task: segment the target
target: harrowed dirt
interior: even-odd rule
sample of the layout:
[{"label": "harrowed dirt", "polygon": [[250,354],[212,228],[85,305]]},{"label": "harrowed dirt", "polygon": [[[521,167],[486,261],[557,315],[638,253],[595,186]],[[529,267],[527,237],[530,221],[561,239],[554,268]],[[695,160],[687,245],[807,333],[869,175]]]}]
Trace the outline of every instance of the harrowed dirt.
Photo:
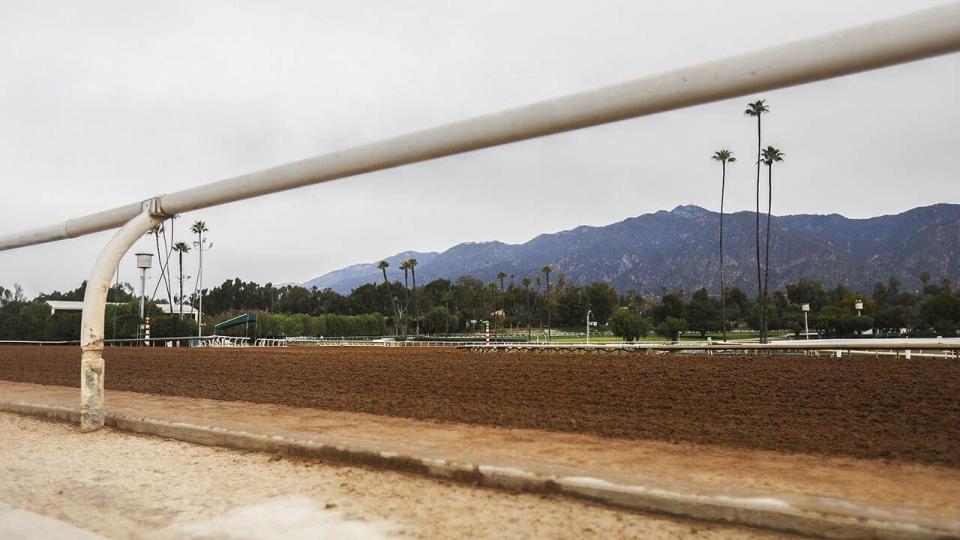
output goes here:
[{"label": "harrowed dirt", "polygon": [[[358,347],[295,347],[272,349],[107,348],[106,353],[106,389],[190,397],[275,404],[431,420],[592,434],[610,437],[719,445],[740,448],[907,461],[960,467],[960,362],[947,359],[905,359],[660,355],[600,355],[537,353],[480,353],[450,349]],[[79,386],[79,351],[72,347],[0,347],[0,379],[50,385]]]}]

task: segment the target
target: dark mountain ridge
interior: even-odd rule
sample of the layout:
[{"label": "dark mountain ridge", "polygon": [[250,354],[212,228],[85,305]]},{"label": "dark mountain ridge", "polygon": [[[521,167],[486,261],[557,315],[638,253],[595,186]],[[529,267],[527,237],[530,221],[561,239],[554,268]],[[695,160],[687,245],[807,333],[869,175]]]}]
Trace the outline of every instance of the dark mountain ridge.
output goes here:
[{"label": "dark mountain ridge", "polygon": [[[605,226],[582,226],[556,233],[542,234],[522,244],[507,244],[495,241],[459,244],[441,253],[404,252],[389,258],[388,278],[402,281],[401,261],[411,257],[418,258],[417,279],[422,284],[437,278],[455,279],[467,275],[493,282],[500,271],[513,276],[517,285],[523,276],[542,276],[541,267],[550,265],[572,285],[604,280],[623,292],[632,288],[645,294],[659,294],[662,289],[691,291],[704,285],[713,292],[719,291],[718,258],[719,214],[691,204],[630,218]],[[927,271],[935,279],[947,278],[960,282],[960,204],[936,204],[896,214],[856,220],[838,214],[773,216],[770,261],[770,290],[806,277],[816,279],[829,286],[842,283],[852,289],[870,293],[875,282],[897,277],[906,288],[918,288],[920,274]],[[725,276],[727,284],[751,293],[756,291],[755,213],[744,211],[724,215]],[[304,287],[330,288],[345,294],[360,284],[383,281],[375,262],[347,267],[305,282]]]}]

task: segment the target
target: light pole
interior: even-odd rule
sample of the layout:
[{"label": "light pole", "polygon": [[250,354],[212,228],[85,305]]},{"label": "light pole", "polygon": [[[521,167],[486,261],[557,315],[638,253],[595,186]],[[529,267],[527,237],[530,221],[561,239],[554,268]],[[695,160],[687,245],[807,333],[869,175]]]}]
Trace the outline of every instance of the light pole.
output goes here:
[{"label": "light pole", "polygon": [[590,342],[590,328],[591,324],[590,317],[592,310],[588,310],[586,316],[586,341],[588,345]]},{"label": "light pole", "polygon": [[146,270],[152,267],[152,253],[136,253],[137,262],[137,266],[140,270],[140,305],[139,303],[140,329],[141,335],[145,335],[146,331],[145,322],[145,278]]},{"label": "light pole", "polygon": [[808,317],[808,313],[810,310],[810,304],[806,303],[801,304],[801,309],[803,313],[804,317],[805,339],[809,339]]}]

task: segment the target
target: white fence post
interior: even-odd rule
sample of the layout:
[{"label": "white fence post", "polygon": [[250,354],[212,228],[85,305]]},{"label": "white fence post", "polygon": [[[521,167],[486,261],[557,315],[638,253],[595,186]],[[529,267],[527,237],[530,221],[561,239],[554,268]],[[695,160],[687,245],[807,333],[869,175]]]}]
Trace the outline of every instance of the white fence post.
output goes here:
[{"label": "white fence post", "polygon": [[104,382],[104,363],[102,354],[104,346],[104,324],[107,293],[115,270],[123,256],[137,240],[149,230],[163,221],[164,217],[155,213],[152,200],[143,204],[143,211],[128,222],[115,233],[98,257],[87,280],[81,319],[81,388],[80,427],[81,431],[94,431],[104,426],[103,400]]}]

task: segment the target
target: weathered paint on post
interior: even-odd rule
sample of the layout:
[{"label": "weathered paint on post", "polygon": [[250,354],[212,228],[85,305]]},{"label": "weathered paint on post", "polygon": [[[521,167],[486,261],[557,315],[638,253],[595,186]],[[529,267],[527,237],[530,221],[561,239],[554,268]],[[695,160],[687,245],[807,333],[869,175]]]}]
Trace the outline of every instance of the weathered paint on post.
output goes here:
[{"label": "weathered paint on post", "polygon": [[81,386],[80,427],[81,431],[94,431],[104,426],[104,375],[105,367],[102,354],[104,346],[104,325],[107,294],[115,270],[123,256],[137,240],[149,230],[163,221],[165,217],[156,210],[155,199],[142,204],[143,211],[120,228],[107,244],[98,257],[87,281],[81,323]]}]

